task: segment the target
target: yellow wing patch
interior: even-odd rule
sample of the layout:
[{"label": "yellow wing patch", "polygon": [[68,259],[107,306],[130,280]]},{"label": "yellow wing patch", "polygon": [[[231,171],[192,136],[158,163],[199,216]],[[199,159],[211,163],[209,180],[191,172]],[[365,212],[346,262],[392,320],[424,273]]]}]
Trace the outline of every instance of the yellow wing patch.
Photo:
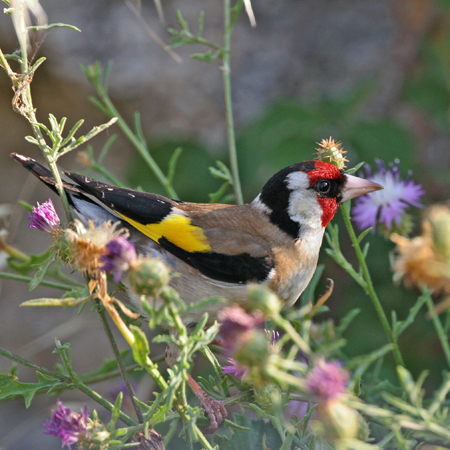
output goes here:
[{"label": "yellow wing patch", "polygon": [[205,235],[201,227],[192,225],[191,221],[188,217],[179,215],[170,215],[160,222],[152,224],[142,224],[119,213],[121,217],[141,232],[157,243],[163,237],[183,250],[190,252],[209,252],[211,248]]}]

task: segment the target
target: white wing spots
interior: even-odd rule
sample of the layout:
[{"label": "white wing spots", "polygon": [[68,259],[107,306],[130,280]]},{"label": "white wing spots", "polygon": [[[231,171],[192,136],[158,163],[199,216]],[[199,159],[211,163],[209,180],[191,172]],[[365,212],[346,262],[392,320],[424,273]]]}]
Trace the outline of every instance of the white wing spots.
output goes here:
[{"label": "white wing spots", "polygon": [[322,217],[323,211],[317,200],[317,195],[315,191],[309,188],[309,180],[307,174],[303,172],[298,171],[290,174],[286,177],[287,186],[292,192],[290,193],[288,210],[291,220],[300,224],[300,238],[312,231],[317,232],[323,230],[322,221]]},{"label": "white wing spots", "polygon": [[135,195],[131,193],[128,193],[128,196],[132,197],[130,198],[135,198]]}]

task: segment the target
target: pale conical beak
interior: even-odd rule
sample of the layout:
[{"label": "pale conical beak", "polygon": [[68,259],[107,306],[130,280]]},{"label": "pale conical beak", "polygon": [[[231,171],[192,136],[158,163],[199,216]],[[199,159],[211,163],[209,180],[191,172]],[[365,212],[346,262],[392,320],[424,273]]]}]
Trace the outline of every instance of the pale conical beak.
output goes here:
[{"label": "pale conical beak", "polygon": [[343,191],[342,202],[355,198],[359,196],[379,190],[384,189],[384,187],[379,184],[369,180],[346,174],[346,183]]}]

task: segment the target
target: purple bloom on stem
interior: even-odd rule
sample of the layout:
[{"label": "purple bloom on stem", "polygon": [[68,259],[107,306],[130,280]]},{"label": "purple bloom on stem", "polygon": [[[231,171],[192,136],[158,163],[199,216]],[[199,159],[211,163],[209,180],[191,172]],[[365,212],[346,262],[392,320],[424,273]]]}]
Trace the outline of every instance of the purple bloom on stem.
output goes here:
[{"label": "purple bloom on stem", "polygon": [[240,366],[233,358],[228,358],[227,360],[230,365],[224,366],[223,366],[221,374],[224,375],[230,374],[241,381],[243,381],[249,371],[248,368]]},{"label": "purple bloom on stem", "polygon": [[258,327],[264,323],[264,317],[260,310],[253,313],[248,313],[240,307],[234,304],[233,306],[224,308],[218,315],[219,322],[222,322],[220,329],[220,333],[223,339],[223,345],[225,348],[232,349],[237,347],[245,334]]},{"label": "purple bloom on stem", "polygon": [[[233,358],[230,357],[226,359],[230,365],[223,366],[222,371],[222,375],[226,375],[228,374],[232,375],[237,379],[243,381],[249,371],[247,367],[242,366]],[[271,331],[266,329],[264,330],[269,341],[270,348],[278,350],[277,344],[280,338],[280,335],[278,331]]]},{"label": "purple bloom on stem", "polygon": [[62,446],[66,446],[71,450],[71,445],[78,441],[80,434],[87,436],[88,412],[86,405],[81,411],[81,414],[75,412],[68,408],[64,407],[63,403],[58,400],[57,403],[59,409],[55,410],[52,410],[52,416],[43,426],[47,429],[42,431],[43,433],[59,437],[62,441]]},{"label": "purple bloom on stem", "polygon": [[133,244],[128,241],[124,236],[119,235],[109,241],[106,245],[106,253],[100,257],[102,264],[103,262],[102,270],[113,275],[114,282],[118,283],[121,279],[123,271],[124,272],[130,269],[130,263],[136,259],[136,252]]},{"label": "purple bloom on stem", "polygon": [[311,394],[323,401],[333,399],[345,393],[348,379],[348,372],[342,368],[340,363],[336,361],[329,362],[322,359],[315,362],[315,365],[305,379],[307,387]]},{"label": "purple bloom on stem", "polygon": [[411,180],[411,174],[407,180],[401,180],[399,162],[391,163],[387,169],[384,162],[378,160],[377,163],[378,172],[372,175],[370,169],[366,166],[367,179],[374,181],[384,186],[384,189],[360,197],[355,201],[355,205],[352,209],[352,219],[357,224],[360,229],[376,226],[377,222],[386,226],[388,230],[392,229],[394,222],[399,228],[401,225],[401,220],[408,206],[422,207],[419,198],[425,193],[420,185],[416,184]]},{"label": "purple bloom on stem", "polygon": [[51,198],[49,200],[41,204],[37,203],[37,207],[33,207],[32,211],[29,215],[30,222],[29,227],[36,228],[41,231],[50,232],[56,227],[60,225],[60,220],[56,212],[53,204]]}]

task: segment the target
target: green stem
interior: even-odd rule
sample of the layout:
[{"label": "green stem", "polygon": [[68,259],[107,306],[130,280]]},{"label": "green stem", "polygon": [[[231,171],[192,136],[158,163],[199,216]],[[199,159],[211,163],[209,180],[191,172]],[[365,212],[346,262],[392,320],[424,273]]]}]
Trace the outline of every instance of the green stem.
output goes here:
[{"label": "green stem", "polygon": [[69,384],[73,381],[69,378],[57,372],[52,371],[31,362],[0,347],[0,355],[20,364],[24,366],[32,369],[45,375],[58,380],[64,383]]},{"label": "green stem", "polygon": [[118,125],[129,140],[153,172],[156,177],[165,189],[169,196],[173,199],[178,199],[178,196],[171,184],[156,162],[149,153],[146,145],[136,136],[115,107],[108,95],[106,91],[100,83],[93,84],[97,88],[97,92],[111,117],[116,117]]},{"label": "green stem", "polygon": [[448,337],[445,332],[443,328],[440,320],[437,313],[434,310],[434,305],[429,292],[425,292],[422,294],[426,296],[426,302],[429,313],[432,320],[440,341],[443,349],[447,364],[450,368],[450,348],[448,340]]},{"label": "green stem", "polygon": [[350,203],[342,203],[341,209],[345,224],[354,248],[357,258],[359,262],[363,277],[365,281],[365,290],[372,302],[377,313],[382,326],[389,340],[393,346],[393,354],[396,364],[400,366],[404,366],[404,362],[397,342],[391,328],[381,303],[375,291],[367,265],[362,251],[357,239],[356,234],[351,223],[350,212]]},{"label": "green stem", "polygon": [[233,26],[231,22],[231,11],[230,0],[224,0],[224,43],[222,60],[223,62],[223,73],[224,95],[226,114],[227,134],[230,166],[233,177],[233,186],[237,204],[243,204],[243,198],[239,174],[235,136],[232,104],[231,85],[230,53],[231,45],[231,37]]},{"label": "green stem", "polygon": [[[72,290],[75,287],[73,286],[61,283],[54,282],[46,280],[42,280],[40,284],[44,286],[60,289],[68,291]],[[13,280],[27,282],[29,283],[32,279],[31,277],[15,274],[4,272],[0,272],[0,278],[12,279]]]},{"label": "green stem", "polygon": [[300,336],[295,329],[291,324],[291,323],[281,317],[281,316],[277,314],[272,317],[273,322],[284,330],[289,336],[294,343],[301,351],[307,355],[311,354],[311,350],[306,342]]},{"label": "green stem", "polygon": [[[94,400],[102,406],[108,411],[112,412],[115,406],[109,402],[97,393],[84,384],[72,368],[68,357],[66,353],[66,349],[62,346],[59,340],[56,340],[56,346],[58,350],[64,365],[71,380],[74,385],[77,389],[85,394]],[[119,413],[119,417],[126,425],[133,426],[138,425],[130,417],[121,411]]]},{"label": "green stem", "polygon": [[137,417],[140,423],[144,423],[144,418],[142,412],[140,408],[135,401],[135,393],[132,385],[129,378],[128,373],[124,364],[117,345],[108,322],[104,308],[101,305],[100,301],[97,298],[95,301],[99,307],[96,308],[100,318],[104,331],[111,346],[120,371],[122,377],[125,383],[129,396]]},{"label": "green stem", "polygon": [[[70,222],[74,221],[72,215],[60,175],[56,165],[56,158],[54,156],[55,152],[48,146],[44,138],[38,123],[33,105],[30,86],[31,80],[27,79],[29,70],[30,70],[27,52],[27,43],[28,39],[23,36],[19,37],[21,52],[21,58],[20,60],[22,77],[18,80],[12,79],[15,89],[23,89],[24,93],[20,95],[25,105],[21,114],[25,116],[29,122],[32,128],[35,137],[51,171],[55,179],[55,185],[62,202],[67,220]],[[19,29],[26,30],[25,18],[21,15],[16,14],[16,18],[21,22],[18,25]]]},{"label": "green stem", "polygon": [[109,171],[100,164],[91,161],[91,164],[90,169],[102,175],[110,182],[119,187],[125,188],[126,186],[116,177]]},{"label": "green stem", "polygon": [[[101,382],[115,378],[121,376],[121,372],[120,370],[116,370],[106,374],[89,377],[87,376],[80,376],[80,378],[84,383],[89,385]],[[141,369],[141,366],[137,364],[133,364],[133,365],[126,367],[126,371],[129,372],[135,372],[137,368],[138,369]]]}]

